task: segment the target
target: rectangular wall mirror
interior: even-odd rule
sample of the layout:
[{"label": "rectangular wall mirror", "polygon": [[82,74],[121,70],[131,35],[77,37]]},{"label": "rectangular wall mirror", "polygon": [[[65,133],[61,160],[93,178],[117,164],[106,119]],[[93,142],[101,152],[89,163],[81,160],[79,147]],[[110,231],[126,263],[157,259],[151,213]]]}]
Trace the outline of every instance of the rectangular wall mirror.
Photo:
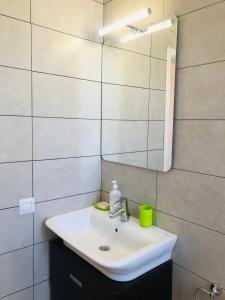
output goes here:
[{"label": "rectangular wall mirror", "polygon": [[[152,25],[162,24],[166,21],[171,20],[171,25],[167,28],[157,28],[157,31],[146,34],[141,34],[146,32],[147,24],[141,23],[140,27],[126,27],[104,37],[103,54],[103,64],[102,68],[103,75],[102,98],[102,156],[104,160],[166,172],[170,170],[172,163],[173,125],[175,80],[176,62],[177,32],[177,18],[174,16],[165,20],[156,20]],[[106,25],[110,24],[110,21],[105,20]]]}]

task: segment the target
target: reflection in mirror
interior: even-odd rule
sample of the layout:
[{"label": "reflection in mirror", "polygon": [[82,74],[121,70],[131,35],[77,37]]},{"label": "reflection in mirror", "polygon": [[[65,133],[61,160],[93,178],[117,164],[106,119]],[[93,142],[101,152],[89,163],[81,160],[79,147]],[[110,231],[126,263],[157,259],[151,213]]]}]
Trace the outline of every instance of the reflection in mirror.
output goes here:
[{"label": "reflection in mirror", "polygon": [[[130,26],[112,33],[105,37],[105,41],[103,47],[103,75],[102,98],[102,155],[105,160],[166,172],[170,170],[172,161],[173,116],[176,60],[177,20],[174,16],[166,20],[155,20],[153,24],[138,25]],[[167,21],[167,28],[161,25]],[[158,26],[154,33],[154,25]]]}]

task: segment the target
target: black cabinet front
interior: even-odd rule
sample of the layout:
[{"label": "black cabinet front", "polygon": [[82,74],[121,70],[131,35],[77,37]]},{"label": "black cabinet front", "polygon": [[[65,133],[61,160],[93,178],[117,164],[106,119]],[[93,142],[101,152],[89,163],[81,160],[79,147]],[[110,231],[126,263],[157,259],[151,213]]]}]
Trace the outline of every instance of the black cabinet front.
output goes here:
[{"label": "black cabinet front", "polygon": [[172,263],[169,261],[134,280],[127,282],[117,282],[109,279],[65,246],[61,240],[51,241],[50,254],[51,299],[52,300],[117,300],[115,299],[128,300],[136,299],[141,300],[171,300],[172,270]]}]

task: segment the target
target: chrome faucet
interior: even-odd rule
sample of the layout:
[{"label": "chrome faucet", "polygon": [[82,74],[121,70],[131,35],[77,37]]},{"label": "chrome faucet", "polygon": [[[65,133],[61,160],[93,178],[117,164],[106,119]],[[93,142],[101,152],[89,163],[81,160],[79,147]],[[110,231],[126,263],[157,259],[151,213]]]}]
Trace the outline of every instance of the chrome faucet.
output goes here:
[{"label": "chrome faucet", "polygon": [[128,208],[128,199],[122,197],[119,201],[115,202],[114,205],[115,210],[109,213],[109,217],[111,218],[115,218],[116,216],[120,215],[120,218],[121,222],[127,222],[129,220],[130,214]]}]

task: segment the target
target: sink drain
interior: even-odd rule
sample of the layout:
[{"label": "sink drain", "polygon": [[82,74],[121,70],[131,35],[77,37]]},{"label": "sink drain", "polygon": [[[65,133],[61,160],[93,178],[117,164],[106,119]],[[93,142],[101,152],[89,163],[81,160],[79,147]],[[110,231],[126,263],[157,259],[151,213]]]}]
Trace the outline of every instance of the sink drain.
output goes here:
[{"label": "sink drain", "polygon": [[110,249],[111,248],[107,245],[101,245],[98,249],[101,251],[109,251]]}]

